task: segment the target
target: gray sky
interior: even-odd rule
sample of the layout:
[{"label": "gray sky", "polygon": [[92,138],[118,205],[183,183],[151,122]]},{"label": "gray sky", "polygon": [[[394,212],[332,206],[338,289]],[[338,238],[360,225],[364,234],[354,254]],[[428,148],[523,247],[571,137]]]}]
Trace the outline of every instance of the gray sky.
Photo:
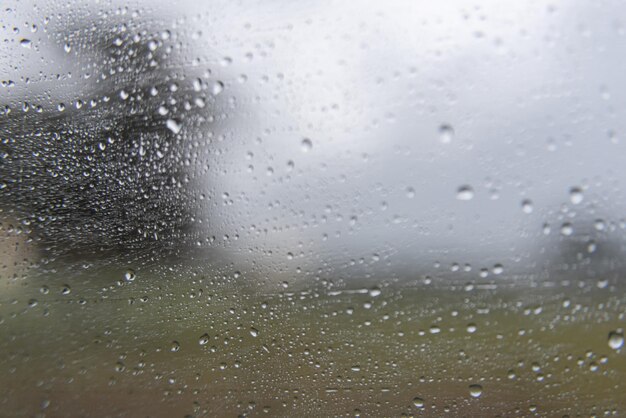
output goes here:
[{"label": "gray sky", "polygon": [[[355,261],[362,274],[422,271],[433,262],[471,264],[474,272],[500,264],[509,272],[530,272],[540,253],[569,238],[559,233],[563,223],[571,223],[576,238],[596,219],[603,219],[621,235],[619,224],[623,208],[625,105],[625,40],[618,2],[521,2],[514,4],[495,1],[471,2],[353,2],[265,2],[261,4],[218,2],[128,7],[122,14],[142,10],[136,19],[149,19],[157,30],[167,30],[184,51],[173,65],[195,75],[210,68],[210,80],[225,85],[212,112],[228,114],[228,122],[216,122],[209,132],[197,131],[183,136],[182,141],[211,137],[212,146],[191,163],[192,189],[209,197],[198,217],[197,234],[200,240],[214,235],[235,264],[296,277],[298,266],[312,276],[320,268],[330,272]],[[6,94],[11,99],[26,91],[52,96],[72,94],[85,86],[79,75],[87,71],[80,54],[63,54],[59,36],[32,33],[33,45],[28,49],[15,41],[27,36],[30,10],[19,4],[14,11],[25,15],[18,35],[6,25],[2,34],[14,40],[2,44],[2,77],[15,79],[17,86]],[[27,87],[23,81],[25,67],[33,77],[54,67],[67,76],[61,81],[39,81]],[[71,18],[51,15],[50,32],[60,33]],[[571,188],[580,188],[583,198],[570,195]],[[457,191],[467,185],[473,193],[461,195]],[[206,174],[199,169],[207,164],[212,168]]]}]

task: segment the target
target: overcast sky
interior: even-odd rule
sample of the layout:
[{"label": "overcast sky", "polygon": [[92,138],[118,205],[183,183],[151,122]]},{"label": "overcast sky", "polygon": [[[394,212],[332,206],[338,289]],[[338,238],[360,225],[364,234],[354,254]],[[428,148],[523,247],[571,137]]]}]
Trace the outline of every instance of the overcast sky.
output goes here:
[{"label": "overcast sky", "polygon": [[[191,165],[213,167],[208,174],[196,175],[189,186],[210,197],[199,215],[198,237],[215,236],[237,263],[259,265],[292,273],[299,267],[313,271],[323,265],[331,269],[363,258],[368,271],[418,271],[433,262],[471,264],[475,271],[501,263],[508,271],[525,271],[542,250],[569,238],[561,233],[562,224],[571,223],[574,237],[587,233],[596,218],[618,225],[624,209],[626,105],[626,44],[622,19],[614,13],[620,2],[502,2],[492,1],[469,2],[318,2],[181,2],[128,6],[127,17],[136,9],[154,32],[165,31],[185,49],[171,66],[196,74],[210,68],[210,80],[223,84],[218,105],[206,113],[229,113],[228,123],[216,123],[210,131],[214,148]],[[50,15],[49,32],[29,32],[31,21],[43,14],[17,2],[3,20],[0,75],[18,85],[6,93],[5,101],[36,94],[61,97],[89,85],[82,77],[89,54],[63,53],[59,37],[73,17],[40,4]],[[98,20],[98,6],[77,8],[76,13]],[[42,81],[38,74],[56,72],[73,76]],[[182,140],[191,141],[210,133],[189,130]],[[39,81],[26,86],[24,71]],[[26,36],[34,42],[30,47],[19,44]],[[12,23],[18,21],[20,34],[14,33]]]}]

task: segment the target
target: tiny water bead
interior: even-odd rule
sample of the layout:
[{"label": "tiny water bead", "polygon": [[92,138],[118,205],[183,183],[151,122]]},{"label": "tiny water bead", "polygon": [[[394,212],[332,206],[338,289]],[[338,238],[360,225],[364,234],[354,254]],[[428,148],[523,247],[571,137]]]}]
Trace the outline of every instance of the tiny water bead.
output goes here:
[{"label": "tiny water bead", "polygon": [[172,343],[170,347],[170,351],[173,352],[178,352],[180,349],[180,345],[178,341],[172,341]]},{"label": "tiny water bead", "polygon": [[609,347],[615,350],[618,350],[622,348],[624,344],[624,336],[622,331],[620,330],[616,330],[618,331],[611,331],[609,334],[608,343]]},{"label": "tiny water bead", "polygon": [[312,141],[308,138],[304,138],[301,142],[301,148],[302,152],[308,152],[312,150],[313,145]]},{"label": "tiny water bead", "polygon": [[439,139],[441,143],[446,144],[451,143],[454,138],[454,130],[452,126],[448,124],[442,124],[439,128]]},{"label": "tiny water bead", "polygon": [[580,204],[583,200],[583,198],[584,198],[582,189],[579,187],[572,187],[569,192],[570,196],[570,200],[572,204],[576,205]]},{"label": "tiny water bead", "polygon": [[562,235],[566,236],[570,236],[573,234],[574,230],[572,224],[568,222],[562,224],[561,229],[560,231]]},{"label": "tiny water bead", "polygon": [[533,211],[534,210],[533,203],[530,199],[526,199],[521,202],[522,211],[527,214],[531,214]]},{"label": "tiny water bead", "polygon": [[429,328],[429,332],[432,334],[439,334],[441,332],[441,328],[439,326],[433,325]]},{"label": "tiny water bead", "polygon": [[467,325],[467,332],[470,333],[475,333],[477,329],[477,328],[476,324],[472,323],[471,323]]},{"label": "tiny water bead", "polygon": [[473,384],[469,386],[469,390],[470,396],[474,398],[478,398],[482,395],[483,389],[481,385],[475,384]]},{"label": "tiny water bead", "polygon": [[166,126],[172,133],[177,134],[181,131],[182,127],[182,125],[175,120],[173,119],[168,119],[166,122]]},{"label": "tiny water bead", "polygon": [[474,191],[472,187],[468,185],[461,185],[457,190],[457,196],[456,196],[458,200],[467,201],[473,199],[474,195]]},{"label": "tiny water bead", "polygon": [[250,329],[250,334],[251,336],[256,338],[257,336],[258,338],[259,332],[256,328],[252,327]]},{"label": "tiny water bead", "polygon": [[598,231],[603,231],[605,230],[607,226],[605,221],[602,219],[596,219],[594,222],[594,228]]}]

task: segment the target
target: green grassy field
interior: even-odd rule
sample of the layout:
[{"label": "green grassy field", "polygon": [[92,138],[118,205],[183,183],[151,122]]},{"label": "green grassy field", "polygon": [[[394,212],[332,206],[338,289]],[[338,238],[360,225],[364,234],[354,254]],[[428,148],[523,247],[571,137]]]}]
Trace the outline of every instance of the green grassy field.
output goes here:
[{"label": "green grassy field", "polygon": [[[509,285],[475,287],[434,279],[432,284],[383,284],[378,288],[332,288],[320,284],[292,286],[282,291],[250,286],[245,277],[214,280],[210,268],[155,265],[136,269],[134,281],[125,280],[125,270],[114,263],[95,265],[77,263],[61,266],[49,265],[32,267],[5,284],[0,306],[1,416],[155,416],[474,416],[621,416],[626,414],[626,354],[608,346],[609,333],[625,327],[626,294],[616,285],[601,289],[594,285],[521,286]],[[480,385],[480,397],[470,395],[471,385]]]}]

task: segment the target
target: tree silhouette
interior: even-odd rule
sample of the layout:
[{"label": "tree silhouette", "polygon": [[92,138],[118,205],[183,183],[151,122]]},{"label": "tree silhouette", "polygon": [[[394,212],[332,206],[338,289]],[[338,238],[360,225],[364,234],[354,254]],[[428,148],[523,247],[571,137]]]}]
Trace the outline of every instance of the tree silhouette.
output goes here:
[{"label": "tree silhouette", "polygon": [[207,121],[208,110],[214,101],[200,75],[195,75],[193,83],[183,68],[170,65],[178,58],[161,33],[152,33],[144,27],[117,24],[110,29],[91,30],[92,25],[84,23],[76,29],[66,29],[86,47],[77,56],[79,62],[93,69],[92,82],[79,92],[80,98],[70,103],[48,101],[40,105],[27,96],[18,101],[4,104],[4,111],[0,118],[0,203],[5,212],[31,226],[38,237],[48,247],[57,249],[138,248],[153,246],[172,246],[191,230],[196,202],[193,190],[186,186],[191,175],[187,167],[192,151],[188,137]]}]

